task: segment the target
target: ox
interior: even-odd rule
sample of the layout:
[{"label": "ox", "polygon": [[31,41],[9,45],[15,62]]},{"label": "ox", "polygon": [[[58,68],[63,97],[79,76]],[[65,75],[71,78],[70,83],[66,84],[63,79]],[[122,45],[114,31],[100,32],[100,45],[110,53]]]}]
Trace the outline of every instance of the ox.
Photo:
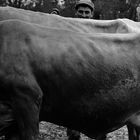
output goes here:
[{"label": "ox", "polygon": [[[104,25],[102,20],[98,22],[93,28],[93,32],[88,33],[83,30],[80,32],[74,29],[68,30],[65,28],[61,30],[48,25],[38,24],[38,23],[26,20],[6,20],[13,18],[9,18],[0,21],[0,92],[1,90],[0,99],[1,99],[0,106],[0,117],[2,121],[0,122],[1,128],[1,134],[5,134],[7,139],[33,140],[37,138],[39,120],[44,120],[71,128],[80,131],[93,138],[100,139],[106,134],[126,124],[136,131],[136,135],[129,135],[136,139],[139,137],[139,120],[138,120],[140,108],[139,80],[140,58],[139,53],[140,49],[139,45],[140,41],[139,24],[126,20],[122,20],[106,21]],[[82,24],[81,20],[76,19],[81,27],[88,28]],[[95,25],[93,22],[85,20],[83,23],[89,23]],[[72,24],[72,19],[67,19],[68,23]],[[122,31],[117,25],[120,25]]]},{"label": "ox", "polygon": [[[0,86],[1,108],[9,108],[7,114],[1,114],[2,119],[7,115],[9,122],[5,132],[1,130],[6,135],[7,139],[34,140],[37,136],[39,119],[68,127],[82,132],[90,137],[98,139],[107,133],[116,129],[128,123],[131,123],[136,114],[139,113],[140,107],[139,81],[140,59],[139,55],[140,51],[139,42],[140,44],[140,33],[116,34],[89,34],[77,33],[72,31],[53,29],[38,25],[16,20],[0,21]],[[1,123],[2,128],[6,128]],[[15,127],[16,129],[10,129]]]}]

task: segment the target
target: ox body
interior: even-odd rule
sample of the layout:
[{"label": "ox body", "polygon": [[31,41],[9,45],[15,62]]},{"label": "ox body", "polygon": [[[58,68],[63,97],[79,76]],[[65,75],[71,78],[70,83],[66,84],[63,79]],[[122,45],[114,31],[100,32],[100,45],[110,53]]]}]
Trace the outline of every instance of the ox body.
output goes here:
[{"label": "ox body", "polygon": [[[1,105],[9,108],[12,112],[11,114],[8,112],[11,116],[12,121],[8,127],[6,135],[7,139],[34,140],[38,133],[38,126],[39,120],[42,120],[65,126],[82,132],[90,137],[98,139],[105,134],[114,130],[130,122],[140,110],[140,49],[139,45],[140,41],[140,36],[139,32],[135,33],[121,34],[116,34],[98,33],[94,34],[78,33],[72,31],[49,28],[39,25],[16,20],[0,21],[0,93]],[[13,125],[17,126],[14,132],[10,129]]]},{"label": "ox body", "polygon": [[139,93],[139,40],[140,24],[127,19],[121,19],[108,21],[86,20],[75,19],[46,14],[8,7],[0,8],[0,84],[0,135],[6,135],[6,139],[21,139],[28,140],[35,139],[38,132],[38,122],[42,120],[48,121],[74,129],[78,130],[93,138],[102,139],[105,134],[127,124],[129,132],[129,140],[139,139]]}]

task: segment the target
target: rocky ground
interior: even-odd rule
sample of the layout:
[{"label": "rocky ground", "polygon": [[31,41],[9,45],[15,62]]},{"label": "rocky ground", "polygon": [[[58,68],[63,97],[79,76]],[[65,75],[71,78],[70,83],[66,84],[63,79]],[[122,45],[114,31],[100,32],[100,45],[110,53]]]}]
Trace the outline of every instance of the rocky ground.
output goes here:
[{"label": "rocky ground", "polygon": [[[55,125],[51,123],[43,122],[41,122],[40,125],[40,133],[39,140],[67,140],[66,132],[66,128],[65,128],[61,126]],[[128,140],[128,136],[127,129],[125,126],[120,129],[108,134],[107,136],[107,140]],[[81,134],[81,140],[94,140],[89,138],[83,134]],[[3,136],[4,137],[0,137],[0,140],[5,140],[5,137]]]},{"label": "rocky ground", "polygon": [[[66,128],[64,128],[64,127],[52,124],[51,123],[41,122],[40,125],[40,140],[67,140],[66,132]],[[107,139],[108,140],[128,140],[128,136],[127,129],[126,127],[122,127],[122,128],[118,130],[108,134]],[[87,137],[83,134],[81,134],[81,140],[93,140]]]}]

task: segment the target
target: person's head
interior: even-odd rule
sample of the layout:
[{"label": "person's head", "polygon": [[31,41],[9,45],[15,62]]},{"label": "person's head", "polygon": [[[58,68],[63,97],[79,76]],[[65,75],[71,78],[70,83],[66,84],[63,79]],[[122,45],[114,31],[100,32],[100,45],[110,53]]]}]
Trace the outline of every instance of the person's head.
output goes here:
[{"label": "person's head", "polygon": [[60,13],[59,9],[55,8],[54,7],[51,13],[52,14],[60,15]]},{"label": "person's head", "polygon": [[75,16],[79,18],[85,18],[89,19],[93,18],[94,10],[94,5],[92,1],[90,0],[80,0],[76,3],[75,7],[76,13],[75,11]]}]

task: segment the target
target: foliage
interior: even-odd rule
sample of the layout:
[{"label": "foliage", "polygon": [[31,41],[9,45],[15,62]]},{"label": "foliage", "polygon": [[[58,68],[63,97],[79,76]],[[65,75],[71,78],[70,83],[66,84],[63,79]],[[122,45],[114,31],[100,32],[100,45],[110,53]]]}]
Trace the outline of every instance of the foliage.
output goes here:
[{"label": "foliage", "polygon": [[[99,19],[107,19],[124,18],[128,18],[134,20],[136,20],[136,8],[137,6],[140,2],[140,0],[93,0],[93,1],[95,5],[95,14],[94,18]],[[60,11],[62,16],[73,17],[74,17],[74,6],[76,2],[76,0],[0,0],[0,6],[4,6],[8,5],[14,7],[26,9],[30,9],[31,10],[45,12],[50,13],[52,9],[52,8],[56,7],[61,10]]]},{"label": "foliage", "polygon": [[102,20],[103,19],[107,19],[122,18],[128,18],[134,20],[135,20],[136,16],[135,18],[136,13],[134,12],[136,12],[136,8],[138,4],[140,1],[138,0],[132,0],[134,1],[130,0],[105,0],[107,1],[102,0],[98,0],[96,1],[95,2],[96,6],[99,11],[100,11],[101,15],[100,14]]}]

